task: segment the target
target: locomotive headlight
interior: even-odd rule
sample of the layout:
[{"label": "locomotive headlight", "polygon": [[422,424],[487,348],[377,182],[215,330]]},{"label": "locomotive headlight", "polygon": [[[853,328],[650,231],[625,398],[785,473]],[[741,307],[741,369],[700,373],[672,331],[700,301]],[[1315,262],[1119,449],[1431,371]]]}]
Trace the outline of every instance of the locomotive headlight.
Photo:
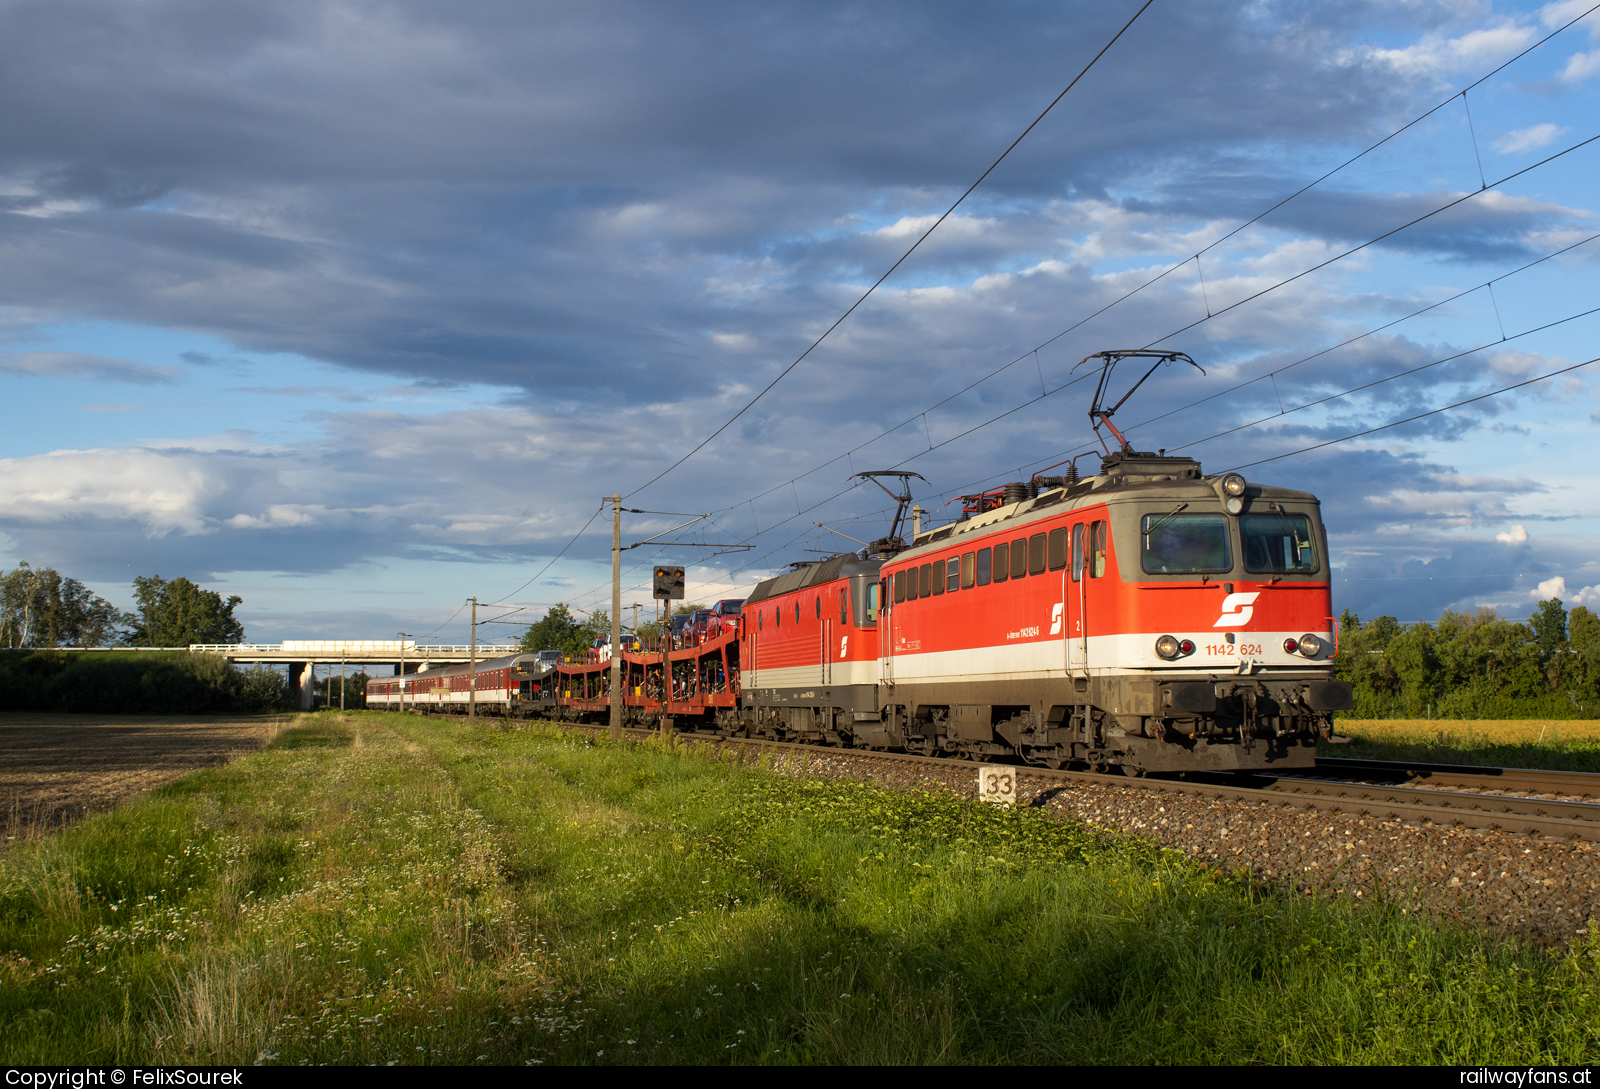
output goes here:
[{"label": "locomotive headlight", "polygon": [[1324,646],[1322,639],[1312,634],[1304,634],[1299,641],[1299,652],[1309,658],[1314,658],[1320,655]]},{"label": "locomotive headlight", "polygon": [[1169,661],[1178,658],[1181,652],[1181,646],[1178,639],[1170,635],[1163,635],[1156,640],[1155,650],[1159,657]]},{"label": "locomotive headlight", "polygon": [[1246,481],[1242,476],[1236,473],[1230,473],[1224,477],[1222,483],[1224,491],[1230,496],[1239,497],[1244,495],[1246,488]]}]

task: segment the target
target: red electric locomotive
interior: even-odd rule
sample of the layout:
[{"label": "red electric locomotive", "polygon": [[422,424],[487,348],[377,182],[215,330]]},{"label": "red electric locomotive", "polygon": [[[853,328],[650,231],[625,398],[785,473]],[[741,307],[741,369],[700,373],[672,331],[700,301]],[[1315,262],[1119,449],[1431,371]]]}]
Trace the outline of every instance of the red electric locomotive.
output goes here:
[{"label": "red electric locomotive", "polygon": [[881,561],[839,557],[761,583],[744,607],[747,672],[741,702],[751,729],[775,736],[975,757],[1014,756],[1055,767],[1071,762],[1141,773],[1310,766],[1317,736],[1330,729],[1330,711],[1350,707],[1350,686],[1331,679],[1334,644],[1325,535],[1316,498],[1305,492],[1254,485],[1237,474],[1207,478],[1192,459],[1119,452],[1093,478],[1014,484],[960,521],[916,536],[912,547]]},{"label": "red electric locomotive", "polygon": [[[863,473],[903,478],[891,535],[860,551],[804,565],[757,585],[743,606],[738,629],[708,646],[629,661],[625,716],[636,723],[672,713],[681,728],[981,759],[1012,757],[1047,766],[1086,765],[1136,774],[1308,767],[1318,738],[1331,733],[1332,712],[1352,706],[1350,684],[1332,680],[1336,635],[1330,592],[1327,540],[1315,495],[1251,483],[1236,473],[1207,477],[1193,459],[1133,451],[1100,400],[1113,366],[1128,356],[1154,356],[1154,367],[1188,357],[1140,350],[1107,354],[1090,419],[1110,427],[1120,443],[1093,477],[1045,477],[969,497],[959,522],[914,534],[909,548],[898,536],[910,498],[907,473]],[[609,677],[599,675],[562,681],[590,702],[559,699],[561,715],[597,713]],[[649,687],[670,657],[675,693],[665,709]],[[597,672],[587,667],[561,666],[562,674]]]}]

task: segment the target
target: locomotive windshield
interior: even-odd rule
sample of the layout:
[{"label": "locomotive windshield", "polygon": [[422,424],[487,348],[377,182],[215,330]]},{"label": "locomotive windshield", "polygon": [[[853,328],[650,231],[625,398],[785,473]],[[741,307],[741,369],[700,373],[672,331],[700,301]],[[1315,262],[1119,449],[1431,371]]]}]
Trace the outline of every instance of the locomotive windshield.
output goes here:
[{"label": "locomotive windshield", "polygon": [[1240,520],[1245,570],[1254,573],[1312,573],[1318,569],[1309,520],[1305,515],[1280,513],[1243,515]]},{"label": "locomotive windshield", "polygon": [[1143,519],[1141,559],[1143,572],[1151,574],[1227,572],[1232,568],[1227,521],[1221,514],[1147,514]]}]

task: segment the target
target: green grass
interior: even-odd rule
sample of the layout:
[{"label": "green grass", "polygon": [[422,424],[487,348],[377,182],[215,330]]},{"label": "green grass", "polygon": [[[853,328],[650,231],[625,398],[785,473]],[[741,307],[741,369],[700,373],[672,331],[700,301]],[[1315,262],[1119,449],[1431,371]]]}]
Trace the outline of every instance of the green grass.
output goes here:
[{"label": "green grass", "polygon": [[1260,888],[1136,841],[1120,841],[1044,814],[833,780],[795,780],[667,746],[593,741],[543,728],[518,731],[372,715],[320,716],[280,736],[270,749],[193,777],[149,799],[0,855],[0,1062],[755,1063],[1592,1063],[1600,1047],[1600,930],[1568,950],[1538,951],[1418,917],[1394,902],[1360,906]]},{"label": "green grass", "polygon": [[1591,721],[1567,720],[1356,720],[1340,718],[1336,726],[1338,733],[1351,739],[1349,744],[1321,744],[1318,751],[1321,756],[1600,773],[1600,724]]}]

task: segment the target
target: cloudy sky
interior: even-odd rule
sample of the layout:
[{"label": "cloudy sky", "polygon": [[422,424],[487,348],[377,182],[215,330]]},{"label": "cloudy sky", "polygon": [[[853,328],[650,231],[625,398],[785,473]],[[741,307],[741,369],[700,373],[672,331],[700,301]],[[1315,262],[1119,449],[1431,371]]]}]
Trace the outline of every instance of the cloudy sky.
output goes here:
[{"label": "cloudy sky", "polygon": [[[1350,440],[1335,441],[1586,362],[1600,354],[1599,148],[1600,16],[1589,3],[1205,3],[1158,0],[940,228],[828,339],[714,441],[659,481],[645,484],[726,422],[824,332],[998,156],[1137,10],[1138,3],[636,4],[3,0],[0,20],[0,564],[51,565],[127,605],[134,575],[184,576],[242,598],[247,636],[465,639],[464,598],[514,602],[523,622],[554,602],[609,605],[609,515],[575,536],[613,491],[645,511],[718,513],[689,540],[755,544],[748,553],[630,551],[624,602],[649,602],[640,569],[659,558],[689,565],[694,597],[737,595],[776,566],[848,543],[813,522],[868,540],[887,530],[883,493],[849,483],[858,469],[914,469],[925,508],[1089,450],[1088,385],[1069,372],[1090,351],[1157,344],[1191,353],[1207,370],[1162,372],[1119,413],[1135,441],[1322,496],[1334,547],[1336,606],[1414,620],[1487,603],[1520,617],[1543,595],[1600,606],[1599,364]],[[628,542],[675,524],[648,513],[625,516]]]}]

